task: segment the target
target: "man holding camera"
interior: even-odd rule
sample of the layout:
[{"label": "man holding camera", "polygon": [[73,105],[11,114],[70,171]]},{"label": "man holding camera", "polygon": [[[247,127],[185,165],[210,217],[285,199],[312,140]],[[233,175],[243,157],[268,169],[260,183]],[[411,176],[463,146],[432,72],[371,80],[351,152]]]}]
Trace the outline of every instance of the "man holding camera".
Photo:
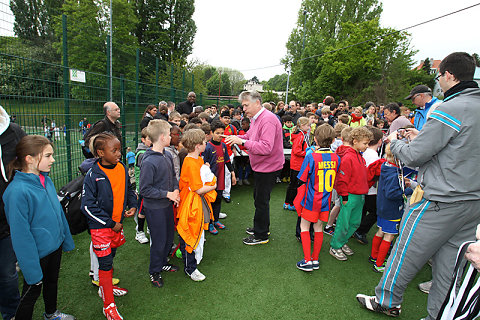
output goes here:
[{"label": "man holding camera", "polygon": [[410,167],[419,167],[418,181],[421,187],[411,196],[418,201],[410,201],[400,226],[400,235],[389,258],[382,278],[375,289],[375,296],[357,295],[357,300],[367,309],[393,316],[400,315],[404,291],[408,284],[431,257],[433,259],[432,270],[433,279],[427,306],[428,313],[427,320],[435,320],[451,283],[457,252],[463,242],[475,239],[475,229],[480,219],[480,181],[475,173],[480,161],[480,125],[480,114],[478,110],[480,106],[480,90],[473,78],[475,70],[475,61],[468,53],[455,52],[443,59],[440,65],[439,83],[444,93],[445,99],[432,113],[417,136],[406,134],[412,141],[408,143],[397,139],[397,132],[392,132],[388,138],[391,142],[391,150],[398,159]]}]

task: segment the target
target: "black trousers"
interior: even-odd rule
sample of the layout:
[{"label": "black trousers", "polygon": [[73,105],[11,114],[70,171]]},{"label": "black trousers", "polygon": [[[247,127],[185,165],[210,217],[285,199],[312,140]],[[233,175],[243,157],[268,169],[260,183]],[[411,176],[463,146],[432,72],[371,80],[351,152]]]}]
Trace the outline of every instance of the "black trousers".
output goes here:
[{"label": "black trousers", "polygon": [[267,239],[269,230],[270,221],[269,212],[269,208],[270,196],[276,181],[276,178],[280,172],[276,171],[268,173],[254,172],[255,182],[253,198],[254,197],[255,212],[254,219],[254,234],[255,238],[260,239]]},{"label": "black trousers", "polygon": [[299,171],[291,169],[290,172],[290,182],[287,189],[286,193],[285,202],[287,204],[293,205],[293,202],[297,194],[297,189],[300,185],[300,181],[297,177]]},{"label": "black trousers", "polygon": [[171,205],[164,208],[151,209],[146,207],[143,208],[143,214],[145,214],[150,231],[151,242],[150,249],[150,258],[149,273],[151,274],[162,271],[163,266],[167,264],[167,257],[171,249],[174,237],[174,219],[173,206]]},{"label": "black trousers", "polygon": [[181,236],[179,236],[180,244],[180,248],[182,255],[182,256],[184,263],[184,272],[188,275],[190,276],[197,268],[197,264],[195,256],[195,252],[189,253],[185,250],[186,246],[185,242],[184,241]]},{"label": "black trousers", "polygon": [[362,218],[361,223],[358,229],[357,228],[357,233],[362,234],[367,234],[371,228],[377,221],[377,217],[376,210],[377,212],[376,204],[376,200],[377,196],[375,195],[366,195],[365,197],[365,201],[364,206],[362,212]]},{"label": "black trousers", "polygon": [[36,301],[40,295],[43,285],[43,296],[45,307],[45,313],[50,314],[56,312],[57,300],[58,281],[61,259],[62,251],[61,247],[40,260],[40,264],[43,275],[42,281],[38,284],[29,285],[24,281],[21,299],[15,315],[15,320],[31,320],[33,315],[34,308]]},{"label": "black trousers", "polygon": [[216,190],[217,194],[216,200],[212,203],[211,202],[214,219],[214,222],[217,222],[219,219],[219,214],[221,210],[221,205],[223,190]]}]

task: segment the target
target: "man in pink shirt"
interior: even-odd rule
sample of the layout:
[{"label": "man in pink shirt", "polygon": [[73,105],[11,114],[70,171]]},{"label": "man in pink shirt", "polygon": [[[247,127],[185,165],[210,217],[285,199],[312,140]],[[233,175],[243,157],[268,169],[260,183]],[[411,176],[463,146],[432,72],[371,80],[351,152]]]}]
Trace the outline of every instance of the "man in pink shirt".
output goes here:
[{"label": "man in pink shirt", "polygon": [[230,145],[236,144],[245,146],[248,150],[251,165],[255,178],[254,199],[255,211],[253,228],[247,228],[246,232],[250,236],[242,240],[244,244],[249,245],[263,244],[268,243],[270,219],[269,216],[269,204],[271,191],[273,190],[278,172],[283,168],[284,161],[282,127],[276,115],[262,107],[261,95],[255,91],[244,91],[239,96],[239,100],[247,117],[249,117],[251,121],[250,129],[243,135],[225,137],[225,142]]}]

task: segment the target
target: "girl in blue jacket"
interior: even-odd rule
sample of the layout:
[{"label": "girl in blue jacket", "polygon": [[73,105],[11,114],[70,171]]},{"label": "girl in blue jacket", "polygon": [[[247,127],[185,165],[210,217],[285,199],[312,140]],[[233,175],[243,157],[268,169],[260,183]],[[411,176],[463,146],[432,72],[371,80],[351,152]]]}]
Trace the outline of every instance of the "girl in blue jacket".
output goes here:
[{"label": "girl in blue jacket", "polygon": [[57,297],[58,281],[62,251],[70,251],[74,249],[74,244],[65,215],[59,202],[54,185],[48,174],[54,161],[53,154],[53,148],[48,139],[42,136],[33,135],[23,137],[19,142],[16,148],[16,159],[9,164],[9,176],[11,181],[3,195],[6,217],[10,226],[12,242],[16,256],[24,277],[24,282],[21,299],[15,316],[16,320],[31,319],[35,303],[41,292],[43,284],[43,295],[45,306],[44,319],[76,319],[71,315],[65,314],[57,310]]}]

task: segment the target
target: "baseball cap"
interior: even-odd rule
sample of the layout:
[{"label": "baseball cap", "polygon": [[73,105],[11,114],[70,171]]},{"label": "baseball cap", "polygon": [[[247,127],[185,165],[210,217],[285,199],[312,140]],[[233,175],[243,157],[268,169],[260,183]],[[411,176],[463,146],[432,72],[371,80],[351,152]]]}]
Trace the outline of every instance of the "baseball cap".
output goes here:
[{"label": "baseball cap", "polygon": [[428,86],[424,85],[416,85],[411,91],[409,95],[404,99],[409,100],[415,95],[421,93],[432,93],[432,91]]}]

